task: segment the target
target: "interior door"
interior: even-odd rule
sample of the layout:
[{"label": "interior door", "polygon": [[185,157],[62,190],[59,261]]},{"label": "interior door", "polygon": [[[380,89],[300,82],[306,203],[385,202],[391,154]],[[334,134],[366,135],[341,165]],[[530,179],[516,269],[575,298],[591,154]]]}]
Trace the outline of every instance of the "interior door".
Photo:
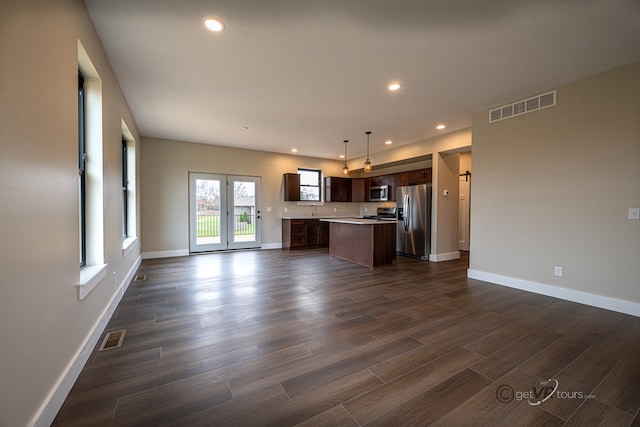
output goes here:
[{"label": "interior door", "polygon": [[459,250],[469,251],[470,221],[470,195],[471,175],[464,174],[459,177]]},{"label": "interior door", "polygon": [[228,175],[227,195],[228,205],[228,224],[227,233],[228,249],[253,248],[259,248],[261,245],[261,216],[260,205],[261,177],[239,176]]},{"label": "interior door", "polygon": [[226,205],[227,207],[226,175],[194,173],[189,173],[190,219],[190,252],[201,252],[227,249],[227,241],[226,236],[227,224]]}]

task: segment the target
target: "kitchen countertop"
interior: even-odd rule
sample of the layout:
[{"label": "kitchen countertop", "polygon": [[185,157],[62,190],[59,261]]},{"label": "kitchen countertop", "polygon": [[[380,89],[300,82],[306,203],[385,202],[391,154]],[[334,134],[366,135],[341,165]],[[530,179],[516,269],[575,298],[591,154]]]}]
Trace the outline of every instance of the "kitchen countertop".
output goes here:
[{"label": "kitchen countertop", "polygon": [[382,220],[374,219],[368,219],[360,218],[348,217],[346,218],[320,218],[321,221],[350,224],[361,225],[365,225],[388,224],[395,223],[398,221],[394,219],[386,219]]},{"label": "kitchen countertop", "polygon": [[311,216],[307,215],[294,215],[290,216],[284,215],[280,219],[296,220],[305,219],[340,219],[349,218],[353,219],[362,218],[357,216],[351,215],[315,215]]}]

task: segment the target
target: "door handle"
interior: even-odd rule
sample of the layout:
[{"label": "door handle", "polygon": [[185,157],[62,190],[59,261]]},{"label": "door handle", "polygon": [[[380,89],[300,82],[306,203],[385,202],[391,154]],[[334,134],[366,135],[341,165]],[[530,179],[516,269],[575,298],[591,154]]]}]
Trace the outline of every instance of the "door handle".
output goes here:
[{"label": "door handle", "polygon": [[405,232],[408,232],[409,228],[410,214],[409,197],[408,193],[404,195],[403,206],[403,224]]}]

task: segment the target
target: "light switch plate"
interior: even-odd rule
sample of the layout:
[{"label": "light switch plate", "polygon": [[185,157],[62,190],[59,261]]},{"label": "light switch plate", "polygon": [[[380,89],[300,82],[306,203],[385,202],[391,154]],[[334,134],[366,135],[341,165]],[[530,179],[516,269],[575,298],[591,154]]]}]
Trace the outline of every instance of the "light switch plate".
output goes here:
[{"label": "light switch plate", "polygon": [[628,213],[628,219],[633,220],[639,220],[640,218],[640,208],[629,208]]}]

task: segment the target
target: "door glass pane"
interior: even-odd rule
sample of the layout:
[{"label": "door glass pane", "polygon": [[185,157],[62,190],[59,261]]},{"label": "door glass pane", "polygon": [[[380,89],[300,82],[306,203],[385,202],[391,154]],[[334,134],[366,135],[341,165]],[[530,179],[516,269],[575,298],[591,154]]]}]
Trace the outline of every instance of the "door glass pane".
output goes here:
[{"label": "door glass pane", "polygon": [[254,182],[240,181],[234,181],[233,192],[233,242],[252,242],[256,241],[256,232],[255,228],[256,222],[256,185]]},{"label": "door glass pane", "polygon": [[219,244],[221,241],[221,229],[220,224],[221,220],[220,191],[220,181],[216,180],[196,179],[196,236],[198,245],[209,244]]}]

